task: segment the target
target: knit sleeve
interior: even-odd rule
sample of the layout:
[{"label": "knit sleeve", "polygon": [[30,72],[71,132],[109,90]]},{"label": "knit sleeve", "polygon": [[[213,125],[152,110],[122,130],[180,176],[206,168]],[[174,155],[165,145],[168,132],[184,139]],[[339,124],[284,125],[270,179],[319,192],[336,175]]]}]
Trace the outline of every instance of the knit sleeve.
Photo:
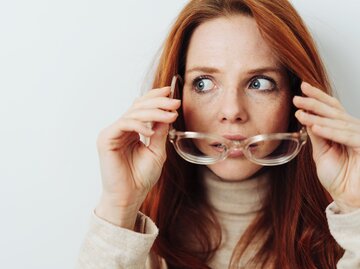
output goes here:
[{"label": "knit sleeve", "polygon": [[344,214],[339,212],[337,206],[333,201],[326,209],[326,213],[328,221],[330,232],[337,242],[345,251],[344,255],[339,261],[337,265],[337,269],[360,269],[360,209],[353,212]]},{"label": "knit sleeve", "polygon": [[158,229],[152,220],[148,217],[139,212],[136,220],[138,233],[112,224],[100,218],[93,213],[90,222],[90,227],[82,244],[76,265],[76,269],[135,269],[143,269],[149,267],[145,265],[151,248],[158,233]]}]

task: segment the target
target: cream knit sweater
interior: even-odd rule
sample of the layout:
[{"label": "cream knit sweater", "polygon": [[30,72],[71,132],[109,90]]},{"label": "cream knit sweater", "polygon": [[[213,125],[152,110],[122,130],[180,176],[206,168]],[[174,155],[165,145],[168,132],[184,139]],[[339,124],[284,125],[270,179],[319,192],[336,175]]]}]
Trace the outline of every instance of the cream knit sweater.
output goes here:
[{"label": "cream knit sweater", "polygon": [[[158,233],[158,229],[151,219],[139,212],[137,221],[139,233],[113,225],[99,218],[93,213],[90,222],[90,228],[83,242],[77,262],[76,269],[156,269],[152,264],[153,256],[150,252],[151,247]],[[237,242],[249,224],[260,209],[262,200],[267,190],[268,175],[264,174],[241,182],[225,182],[220,179],[208,169],[203,169],[204,181],[209,201],[221,224],[223,241],[220,248],[208,265],[214,269],[227,269],[232,252]],[[349,214],[338,214],[336,204],[332,203],[325,209],[331,233],[336,240],[345,250],[344,255],[337,265],[337,269],[360,269],[360,209]],[[245,263],[251,256],[245,256],[241,263]],[[166,262],[164,261],[161,269],[167,269]],[[256,248],[256,244],[251,247]]]}]

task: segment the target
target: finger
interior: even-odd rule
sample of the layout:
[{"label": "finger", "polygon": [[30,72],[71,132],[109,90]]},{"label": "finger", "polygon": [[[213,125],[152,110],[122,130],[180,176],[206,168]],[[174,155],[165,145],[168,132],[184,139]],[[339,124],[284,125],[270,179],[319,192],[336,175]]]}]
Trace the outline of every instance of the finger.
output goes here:
[{"label": "finger", "polygon": [[353,131],[354,132],[358,132],[360,135],[360,125],[356,123],[350,121],[346,121],[322,117],[312,114],[306,112],[302,110],[298,110],[295,114],[296,118],[304,125],[311,127],[313,125],[317,125],[324,126],[336,129]]},{"label": "finger", "polygon": [[159,160],[161,165],[165,160],[166,158],[166,143],[169,126],[169,124],[162,123],[156,122],[153,127],[154,133],[150,138],[150,142],[148,148],[150,150],[158,157],[157,159]]},{"label": "finger", "polygon": [[128,118],[122,118],[117,121],[104,130],[108,139],[116,139],[121,137],[124,133],[129,132],[135,132],[145,136],[148,137],[154,134],[154,132],[149,125],[140,121]]},{"label": "finger", "polygon": [[164,110],[169,110],[167,111],[175,110],[179,108],[181,104],[181,100],[175,99],[171,99],[167,97],[156,97],[154,98],[146,99],[139,102],[135,104],[134,105],[132,109],[145,109],[158,108]]},{"label": "finger", "polygon": [[324,139],[324,138],[313,133],[313,132],[310,126],[307,128],[307,132],[311,141],[312,147],[312,154],[314,158],[314,160],[317,160],[319,156],[320,156],[330,148],[330,146],[327,139]]},{"label": "finger", "polygon": [[176,111],[172,112],[159,109],[137,109],[139,110],[134,110],[127,113],[122,117],[128,119],[133,119],[142,122],[158,122],[169,123],[173,122],[177,118],[178,114]]},{"label": "finger", "polygon": [[342,130],[324,126],[316,125],[311,126],[311,130],[314,134],[323,138],[324,139],[330,140],[340,144],[355,148],[360,148],[360,136],[358,132],[355,132],[347,130]]},{"label": "finger", "polygon": [[345,110],[344,109],[341,104],[336,98],[329,95],[323,91],[313,86],[306,82],[303,82],[301,85],[302,92],[307,96],[310,97],[317,99],[317,100],[330,106],[341,110]]},{"label": "finger", "polygon": [[136,99],[134,102],[156,97],[161,97],[169,96],[170,92],[170,88],[168,85],[167,87],[152,89],[147,92],[143,95]]},{"label": "finger", "polygon": [[296,107],[301,109],[304,110],[309,111],[314,114],[324,117],[337,119],[344,120],[351,120],[349,116],[344,110],[340,110],[336,108],[332,107],[327,104],[317,100],[317,99],[306,97],[296,96],[293,98],[293,102]]},{"label": "finger", "polygon": [[97,139],[97,147],[100,152],[105,150],[108,151],[114,151],[119,149],[128,147],[129,145],[134,143],[140,140],[139,134],[141,134],[145,137],[149,137],[154,134],[153,130],[142,123],[134,120],[128,119],[123,119],[114,123],[100,132]]}]

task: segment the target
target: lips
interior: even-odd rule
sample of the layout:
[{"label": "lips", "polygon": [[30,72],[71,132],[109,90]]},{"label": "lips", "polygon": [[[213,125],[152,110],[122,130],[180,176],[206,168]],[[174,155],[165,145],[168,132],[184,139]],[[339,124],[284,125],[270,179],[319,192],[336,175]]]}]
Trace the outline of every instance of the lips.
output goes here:
[{"label": "lips", "polygon": [[223,134],[225,135],[221,135],[225,138],[231,140],[238,140],[236,141],[244,140],[246,137],[242,135],[238,134]]},{"label": "lips", "polygon": [[[240,141],[246,139],[246,137],[242,135],[238,134],[225,134],[221,136],[229,140],[236,141]],[[237,148],[233,148],[229,153],[228,158],[237,158],[245,156],[242,150],[242,149]],[[217,151],[220,152],[221,152],[224,150],[221,143],[216,142],[212,144],[211,143],[212,148]]]},{"label": "lips", "polygon": [[231,158],[236,158],[243,157],[244,155],[243,151],[240,149],[234,149],[230,151],[228,157]]}]

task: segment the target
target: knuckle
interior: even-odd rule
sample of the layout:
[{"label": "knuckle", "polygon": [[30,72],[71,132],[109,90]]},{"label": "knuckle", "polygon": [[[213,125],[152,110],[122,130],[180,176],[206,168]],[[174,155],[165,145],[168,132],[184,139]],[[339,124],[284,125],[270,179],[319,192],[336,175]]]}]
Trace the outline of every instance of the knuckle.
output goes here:
[{"label": "knuckle", "polygon": [[161,97],[159,100],[162,106],[167,106],[171,104],[171,99],[170,99],[166,97]]},{"label": "knuckle", "polygon": [[312,109],[312,110],[316,108],[316,101],[312,99],[310,99],[308,103],[310,109]]},{"label": "knuckle", "polygon": [[341,107],[341,104],[338,99],[332,96],[331,95],[330,99],[333,105],[337,107]]},{"label": "knuckle", "polygon": [[310,114],[304,111],[300,111],[302,112],[300,113],[299,114],[303,121],[304,119],[305,121],[309,119]]},{"label": "knuckle", "polygon": [[342,111],[336,110],[333,112],[333,117],[337,119],[343,118],[342,117]]},{"label": "knuckle", "polygon": [[108,135],[107,137],[107,133],[106,129],[104,129],[100,131],[97,136],[96,140],[96,144],[98,149],[102,148],[105,143],[105,140],[106,142]]},{"label": "knuckle", "polygon": [[351,132],[348,132],[346,136],[346,141],[354,141],[355,138],[356,140],[355,134]]},{"label": "knuckle", "polygon": [[114,139],[111,135],[115,133],[115,131],[121,131],[123,130],[126,123],[123,123],[127,120],[125,118],[121,117],[121,118],[109,126],[105,128],[102,129],[98,134],[96,140],[96,145],[98,150],[101,150],[108,147],[113,143]]},{"label": "knuckle", "polygon": [[133,106],[135,106],[142,101],[142,97],[136,97],[133,102]]},{"label": "knuckle", "polygon": [[343,129],[349,129],[351,125],[350,122],[346,121],[343,121],[342,126]]}]

